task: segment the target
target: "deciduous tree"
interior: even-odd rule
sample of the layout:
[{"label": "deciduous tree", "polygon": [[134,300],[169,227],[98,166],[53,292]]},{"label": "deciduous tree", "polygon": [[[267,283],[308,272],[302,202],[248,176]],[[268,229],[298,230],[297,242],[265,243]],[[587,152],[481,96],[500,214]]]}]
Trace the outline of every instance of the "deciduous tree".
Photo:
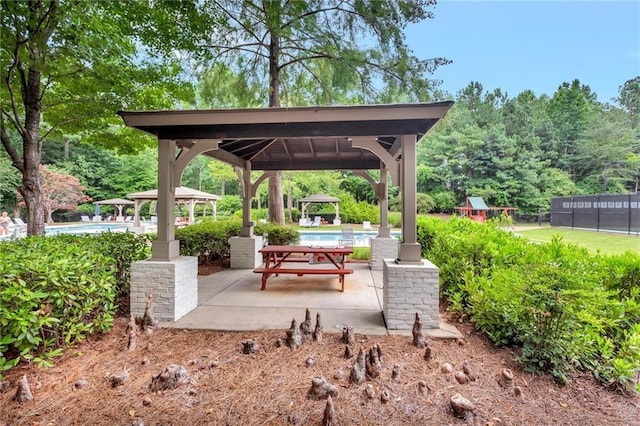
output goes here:
[{"label": "deciduous tree", "polygon": [[[257,87],[267,88],[268,107],[280,107],[283,101],[290,105],[289,94],[295,99],[323,99],[329,104],[337,94],[357,93],[362,101],[372,100],[382,85],[402,85],[406,93],[413,93],[416,99],[427,100],[434,85],[425,75],[447,61],[439,57],[425,60],[414,57],[406,46],[403,31],[407,24],[433,17],[429,9],[436,1],[394,0],[390,1],[368,0],[316,0],[302,1],[264,0],[259,2],[247,0],[210,0],[226,14],[227,28],[214,34],[210,48],[237,74],[236,88],[245,95],[248,88]],[[281,172],[269,179],[269,219],[277,223],[284,223],[284,211]]]},{"label": "deciduous tree", "polygon": [[[179,69],[175,55],[153,56],[144,43],[170,39],[173,28],[156,26],[154,36],[144,31],[149,22],[157,22],[163,14],[148,14],[143,20],[139,13],[149,12],[145,2],[96,2],[56,0],[35,1],[1,1],[0,62],[0,139],[14,166],[23,175],[19,191],[24,198],[27,208],[28,235],[44,235],[44,203],[39,168],[41,163],[42,145],[49,136],[81,133],[84,139],[126,151],[134,151],[152,143],[153,139],[122,125],[115,113],[121,109],[137,109],[172,106],[188,94],[177,78]],[[18,134],[22,145],[20,150],[11,140],[11,133]]]}]

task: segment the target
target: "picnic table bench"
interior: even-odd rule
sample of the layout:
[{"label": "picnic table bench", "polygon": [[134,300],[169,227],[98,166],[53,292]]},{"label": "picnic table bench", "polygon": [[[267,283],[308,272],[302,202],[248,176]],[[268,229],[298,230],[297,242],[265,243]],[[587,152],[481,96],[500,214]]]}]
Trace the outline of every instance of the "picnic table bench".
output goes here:
[{"label": "picnic table bench", "polygon": [[[353,273],[353,270],[345,267],[346,256],[354,251],[352,247],[321,247],[286,245],[270,245],[261,249],[259,252],[265,255],[265,262],[263,267],[255,268],[253,272],[262,274],[261,286],[261,290],[265,290],[268,278],[274,275],[285,274],[293,274],[299,276],[308,275],[338,275],[342,293],[344,290],[344,283],[345,275]],[[314,267],[287,265],[289,263],[302,263],[302,262],[311,264],[318,262],[330,267]],[[310,257],[302,257],[290,256],[293,254],[300,254]]]}]

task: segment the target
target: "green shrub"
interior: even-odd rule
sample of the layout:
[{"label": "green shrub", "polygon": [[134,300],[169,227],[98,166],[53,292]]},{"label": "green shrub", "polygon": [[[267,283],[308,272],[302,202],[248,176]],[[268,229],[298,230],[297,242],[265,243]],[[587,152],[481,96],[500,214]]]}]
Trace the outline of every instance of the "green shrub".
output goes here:
[{"label": "green shrub", "polygon": [[146,259],[150,257],[151,253],[150,247],[151,241],[150,235],[139,235],[129,232],[120,233],[104,232],[96,235],[81,237],[81,243],[87,248],[89,243],[95,251],[111,258],[115,267],[116,289],[116,297],[121,297],[128,296],[130,289],[130,267],[132,262]]},{"label": "green shrub", "polygon": [[[182,228],[176,229],[176,239],[180,240],[180,254],[186,256],[197,256],[199,265],[206,265],[223,258],[228,257],[230,252],[229,238],[240,235],[241,221],[233,220],[219,221],[215,222],[208,220]],[[259,235],[268,234],[269,244],[291,244],[299,241],[299,234],[293,227],[281,226],[270,223],[258,223],[254,228],[254,234]]]},{"label": "green shrub", "polygon": [[216,203],[216,208],[217,214],[224,216],[230,216],[239,211],[241,212],[243,207],[242,198],[237,195],[223,195]]},{"label": "green shrub", "polygon": [[350,259],[357,260],[370,260],[370,248],[368,247],[353,247],[353,252],[349,257]]},{"label": "green shrub", "polygon": [[361,223],[365,221],[368,221],[372,223],[379,223],[379,210],[378,206],[370,204],[364,201],[358,202],[349,194],[344,194],[340,196],[341,200],[340,207],[340,216],[343,223]]},{"label": "green shrub", "polygon": [[293,226],[282,226],[272,223],[257,223],[254,229],[254,233],[257,235],[267,236],[267,241],[269,245],[286,245],[299,243],[300,238],[300,234]]},{"label": "green shrub", "polygon": [[628,388],[633,386],[635,372],[640,368],[640,265],[640,256],[630,253],[620,256],[597,256],[578,246],[564,243],[557,237],[547,244],[535,244],[501,229],[499,221],[483,224],[457,218],[446,221],[420,217],[418,221],[418,240],[423,248],[423,254],[440,268],[440,289],[449,302],[449,309],[456,314],[468,318],[497,344],[519,345],[522,349],[518,359],[528,371],[550,373],[560,382],[566,382],[566,372],[576,367],[588,369],[604,384]]},{"label": "green shrub", "polygon": [[237,220],[228,220],[220,221],[204,220],[204,221],[182,228],[176,230],[175,238],[180,241],[180,254],[186,256],[194,256],[198,258],[198,265],[206,265],[210,264],[216,260],[228,257],[230,249],[228,240],[233,236],[239,235],[241,227],[241,221]]},{"label": "green shrub", "polygon": [[450,213],[454,212],[457,205],[455,196],[452,192],[448,191],[442,191],[431,194],[435,205],[434,208],[435,212]]},{"label": "green shrub", "polygon": [[92,248],[92,238],[62,235],[49,237],[31,237],[9,242],[0,243],[0,301],[0,371],[8,369],[22,359],[35,361],[40,365],[49,365],[52,357],[60,355],[64,346],[82,339],[91,333],[109,330],[115,310],[116,284],[116,268],[113,258]]}]

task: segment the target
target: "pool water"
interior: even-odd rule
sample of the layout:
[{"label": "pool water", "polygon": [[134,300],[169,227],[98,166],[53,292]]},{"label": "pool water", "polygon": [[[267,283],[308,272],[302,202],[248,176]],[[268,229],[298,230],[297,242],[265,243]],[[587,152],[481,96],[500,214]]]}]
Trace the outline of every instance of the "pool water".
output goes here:
[{"label": "pool water", "polygon": [[98,223],[96,224],[68,225],[64,226],[49,226],[45,228],[45,235],[70,234],[95,234],[108,231],[113,232],[124,232],[127,228],[127,224],[119,224],[115,223],[111,224]]},{"label": "pool water", "polygon": [[[300,245],[338,246],[340,240],[343,239],[341,231],[308,231],[300,230]],[[354,238],[355,236],[354,246],[361,246],[366,247],[370,246],[370,238],[375,238],[378,232],[374,231],[370,232],[360,231],[354,231]],[[402,233],[399,231],[391,231],[391,237],[399,237]]]}]

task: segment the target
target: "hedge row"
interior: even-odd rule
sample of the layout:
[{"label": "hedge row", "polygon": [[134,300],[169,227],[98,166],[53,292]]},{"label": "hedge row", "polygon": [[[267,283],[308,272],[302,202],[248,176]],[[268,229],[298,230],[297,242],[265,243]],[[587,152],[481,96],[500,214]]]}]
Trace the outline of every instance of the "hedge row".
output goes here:
[{"label": "hedge row", "polygon": [[50,365],[52,358],[61,354],[64,346],[83,339],[90,333],[105,331],[111,328],[113,316],[116,311],[116,297],[129,293],[129,270],[131,261],[147,258],[149,254],[148,238],[128,233],[108,233],[92,236],[63,235],[47,237],[31,237],[0,243],[0,373],[7,370],[22,360],[31,360],[40,365]]},{"label": "hedge row", "polygon": [[495,343],[502,345],[516,345],[522,349],[518,359],[530,372],[549,372],[560,382],[567,382],[567,372],[574,368],[590,370],[604,384],[640,390],[635,376],[640,369],[640,255],[630,252],[617,256],[594,255],[579,246],[563,243],[559,237],[547,244],[534,244],[493,224],[479,224],[466,219],[452,219],[448,222],[432,218],[419,218],[418,233],[424,256],[440,267],[441,294],[447,298],[451,312],[468,318]]},{"label": "hedge row", "polygon": [[[186,256],[197,256],[199,265],[206,265],[218,260],[229,256],[230,251],[229,238],[240,235],[241,225],[241,220],[230,220],[218,221],[206,220],[199,223],[182,228],[176,230],[176,239],[180,241],[180,254]],[[285,244],[292,244],[299,241],[299,233],[292,227],[260,222],[255,225],[254,230],[255,235],[268,235],[268,243],[272,245]]]}]

